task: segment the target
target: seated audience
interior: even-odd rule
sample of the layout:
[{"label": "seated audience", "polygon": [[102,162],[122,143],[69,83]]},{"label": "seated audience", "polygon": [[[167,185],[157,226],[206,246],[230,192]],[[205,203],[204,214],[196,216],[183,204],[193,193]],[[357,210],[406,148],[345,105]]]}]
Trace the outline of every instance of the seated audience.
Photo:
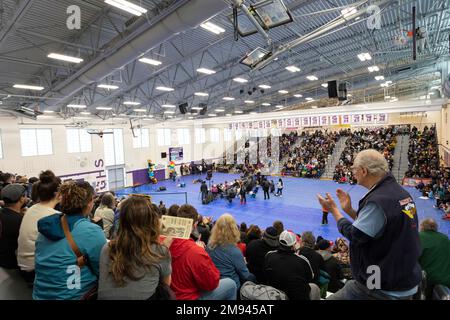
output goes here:
[{"label": "seated audience", "polygon": [[300,254],[306,257],[309,261],[313,270],[314,274],[313,282],[319,286],[320,273],[320,269],[323,269],[324,264],[324,260],[321,255],[314,250],[315,246],[316,240],[312,232],[307,231],[302,234],[301,239],[301,247],[298,252]]},{"label": "seated audience", "polygon": [[[174,239],[169,249],[172,257],[172,276],[171,287],[175,294],[177,300],[236,300],[237,287],[233,280],[228,278],[220,279],[220,273],[206,251],[203,243],[196,243],[197,238],[195,234],[192,234],[190,239]],[[189,218],[193,220],[193,230],[196,229],[198,221],[198,213],[196,209],[190,205],[182,205],[177,212],[177,217]]]},{"label": "seated audience", "polygon": [[271,251],[266,254],[264,267],[267,281],[267,284],[285,292],[290,300],[320,300],[320,290],[316,284],[311,283],[314,277],[314,273],[309,261],[305,256],[295,253],[294,246],[296,242],[296,238],[295,234],[289,231],[283,231],[280,235],[279,239],[280,247],[275,251]]},{"label": "seated audience", "polygon": [[101,252],[98,297],[101,300],[146,300],[152,297],[161,281],[170,287],[171,277],[171,261],[169,249],[159,243],[160,225],[159,218],[148,200],[141,197],[131,196],[122,203],[121,207],[120,222],[121,226],[115,239],[104,245]]},{"label": "seated audience", "polygon": [[22,184],[8,183],[1,189],[1,198],[4,203],[4,207],[0,209],[0,267],[7,269],[18,269],[18,264],[16,255],[16,251],[18,247],[18,242],[19,232],[23,217],[23,207],[27,204],[26,189]]},{"label": "seated audience", "polygon": [[247,247],[246,252],[246,256],[248,268],[251,273],[254,274],[258,283],[265,284],[266,280],[264,270],[264,263],[265,255],[270,251],[276,250],[279,245],[279,236],[276,229],[273,227],[268,227],[263,234],[262,239],[258,239],[251,242]]},{"label": "seated audience", "polygon": [[438,226],[435,220],[431,218],[427,218],[421,222],[419,235],[422,249],[421,255],[419,259],[419,262],[422,268],[426,272],[427,282],[427,286],[426,295],[430,298],[434,286],[440,284],[450,287],[450,241],[447,235],[438,232]]},{"label": "seated audience", "polygon": [[345,285],[339,280],[342,279],[340,270],[339,261],[332,255],[331,250],[331,243],[327,240],[323,239],[318,241],[317,245],[318,249],[317,252],[323,257],[324,263],[322,268],[330,277],[330,281],[328,284],[327,291],[334,293],[340,289]]},{"label": "seated audience", "polygon": [[116,206],[116,202],[114,196],[110,193],[106,192],[101,198],[100,202],[100,206],[96,209],[95,213],[94,218],[100,219],[102,222],[104,232],[106,239],[110,239],[112,235],[111,233],[111,229],[113,225],[115,212],[114,211]]},{"label": "seated audience", "polygon": [[55,206],[59,203],[60,199],[58,191],[61,184],[61,181],[52,171],[48,170],[43,172],[39,175],[39,179],[36,183],[35,188],[36,195],[39,201],[27,210],[27,214],[23,218],[18,239],[18,255],[17,253],[18,264],[21,270],[22,275],[28,283],[32,284],[34,280],[35,258],[35,243],[38,236],[38,220],[56,213]]},{"label": "seated audience", "polygon": [[[52,300],[56,299],[69,300],[77,300],[85,298],[87,294],[96,289],[98,280],[100,253],[106,241],[103,231],[99,226],[90,222],[86,217],[92,212],[94,191],[91,185],[87,182],[81,182],[69,181],[60,186],[60,201],[62,214],[56,214],[45,217],[38,221],[38,227],[39,235],[36,241],[35,264],[35,280],[33,290],[33,299]],[[78,258],[64,233],[70,234],[82,257]],[[64,231],[63,226],[67,222],[68,232]]]},{"label": "seated audience", "polygon": [[207,248],[207,251],[215,265],[220,272],[220,278],[230,278],[236,283],[236,287],[239,289],[242,283],[248,280],[254,280],[254,276],[249,271],[246,265],[242,252],[237,246],[237,244],[240,240],[240,233],[235,220],[230,214],[224,214],[218,218],[213,227]]}]

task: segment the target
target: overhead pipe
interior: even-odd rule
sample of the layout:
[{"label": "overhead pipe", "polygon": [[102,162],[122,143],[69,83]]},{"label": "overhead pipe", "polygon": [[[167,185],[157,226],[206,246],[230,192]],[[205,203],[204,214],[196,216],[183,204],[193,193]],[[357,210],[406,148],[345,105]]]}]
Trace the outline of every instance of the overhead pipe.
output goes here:
[{"label": "overhead pipe", "polygon": [[228,7],[227,3],[222,0],[191,0],[189,1],[182,1],[174,11],[162,17],[157,18],[153,20],[148,24],[143,25],[137,30],[121,41],[113,48],[104,53],[72,76],[54,89],[61,97],[56,103],[51,103],[48,109],[56,109],[57,104],[63,104],[69,102],[80,90],[89,85],[100,81],[117,70],[122,68],[131,62],[139,58],[153,48],[167,40],[173,36],[189,28],[194,28],[206,20],[219,13]]},{"label": "overhead pipe", "polygon": [[[358,11],[345,17],[341,16],[327,25],[318,28],[318,29],[298,38],[298,39],[292,41],[285,45],[280,46],[278,50],[274,52],[267,60],[265,60],[256,66],[256,69],[259,70],[265,67],[281,54],[294,48],[301,44],[311,40],[343,24],[364,14],[366,12],[363,10],[358,10]],[[374,5],[381,6],[390,1],[388,0],[380,0],[371,4]]]}]

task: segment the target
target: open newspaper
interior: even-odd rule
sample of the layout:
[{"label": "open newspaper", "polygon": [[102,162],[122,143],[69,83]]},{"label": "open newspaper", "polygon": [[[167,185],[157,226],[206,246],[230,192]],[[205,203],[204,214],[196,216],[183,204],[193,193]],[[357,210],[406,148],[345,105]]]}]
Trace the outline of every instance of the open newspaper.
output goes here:
[{"label": "open newspaper", "polygon": [[162,223],[161,230],[161,235],[168,236],[176,238],[189,239],[192,231],[193,220],[191,219],[171,216],[163,215],[161,222]]}]

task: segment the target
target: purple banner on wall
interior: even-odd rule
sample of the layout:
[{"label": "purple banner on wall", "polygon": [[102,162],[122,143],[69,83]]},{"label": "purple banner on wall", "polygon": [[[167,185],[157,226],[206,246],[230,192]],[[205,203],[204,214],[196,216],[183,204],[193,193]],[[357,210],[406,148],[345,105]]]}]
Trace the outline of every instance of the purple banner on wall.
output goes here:
[{"label": "purple banner on wall", "polygon": [[[148,169],[139,169],[141,170],[137,170],[130,172],[132,173],[133,181],[133,185],[138,185],[151,183],[148,174]],[[154,170],[155,178],[159,181],[165,180],[165,169]]]}]

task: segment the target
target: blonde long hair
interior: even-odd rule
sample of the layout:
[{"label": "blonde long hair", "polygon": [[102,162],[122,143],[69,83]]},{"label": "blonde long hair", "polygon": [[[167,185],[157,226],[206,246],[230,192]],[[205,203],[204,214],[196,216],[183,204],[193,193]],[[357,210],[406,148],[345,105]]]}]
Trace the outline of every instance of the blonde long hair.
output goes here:
[{"label": "blonde long hair", "polygon": [[229,244],[236,245],[240,240],[240,233],[236,222],[232,215],[228,214],[224,214],[218,218],[212,229],[208,244],[209,248],[213,249],[217,247]]}]

